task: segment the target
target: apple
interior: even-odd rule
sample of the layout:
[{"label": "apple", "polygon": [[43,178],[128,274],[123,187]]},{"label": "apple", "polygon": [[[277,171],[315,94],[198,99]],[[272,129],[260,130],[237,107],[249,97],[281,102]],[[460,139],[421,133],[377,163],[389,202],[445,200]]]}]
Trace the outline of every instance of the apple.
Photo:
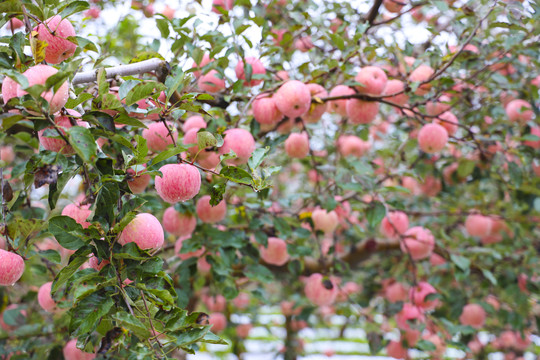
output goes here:
[{"label": "apple", "polygon": [[337,285],[334,280],[329,279],[325,279],[322,274],[318,273],[314,273],[307,279],[305,285],[304,289],[306,296],[310,301],[316,305],[320,306],[331,305],[335,300],[337,296],[338,290]]},{"label": "apple", "polygon": [[58,64],[74,55],[77,45],[67,39],[70,37],[75,37],[76,33],[70,21],[66,19],[62,19],[60,15],[55,15],[33,29],[33,31],[37,32],[36,38],[47,43],[47,45],[44,50],[45,52],[45,62],[52,64]]},{"label": "apple", "polygon": [[23,258],[19,255],[13,252],[7,251],[0,248],[0,286],[11,286],[15,284],[21,277],[25,269],[25,264]]},{"label": "apple", "polygon": [[224,199],[215,206],[210,205],[210,201],[211,199],[210,195],[203,195],[197,202],[196,207],[196,211],[198,216],[202,222],[207,223],[216,223],[221,221],[226,217],[227,209],[227,205]]},{"label": "apple", "polygon": [[308,135],[305,131],[301,133],[291,133],[287,139],[284,144],[286,153],[292,158],[297,158],[301,159],[306,157],[309,153],[309,140]]},{"label": "apple", "polygon": [[[69,86],[67,80],[54,92],[53,89],[42,92],[41,97],[47,101],[49,105],[48,113],[51,114],[57,113],[67,102],[69,95]],[[23,74],[28,80],[28,87],[35,85],[45,85],[48,78],[56,74],[58,70],[51,66],[45,65],[37,65],[27,69]],[[17,97],[21,97],[27,94],[27,91],[22,90],[20,86],[17,86]]]},{"label": "apple", "polygon": [[274,95],[275,102],[277,107],[281,113],[290,118],[295,118],[303,115],[309,111],[311,104],[311,93],[309,88],[303,83],[297,80],[290,80],[281,85],[280,87]]},{"label": "apple", "polygon": [[355,81],[361,84],[356,86],[356,88],[359,93],[372,95],[377,96],[383,94],[388,80],[386,75],[384,71],[380,68],[375,66],[366,66],[359,71],[355,77]]},{"label": "apple", "polygon": [[[246,63],[250,65],[252,69],[251,72],[251,76],[256,75],[262,75],[266,74],[266,70],[262,62],[258,59],[254,57],[246,57],[245,59]],[[235,67],[235,71],[236,75],[239,80],[246,80],[245,66],[243,61],[241,59]],[[255,86],[260,84],[264,80],[260,79],[252,79],[249,81],[244,81],[244,86]]]},{"label": "apple", "polygon": [[287,250],[287,243],[283,240],[279,238],[273,237],[269,237],[268,242],[266,247],[262,246],[259,247],[260,255],[264,262],[268,264],[279,266],[283,266],[288,261],[290,257]]},{"label": "apple", "polygon": [[172,204],[189,200],[196,196],[199,193],[201,184],[201,175],[199,171],[195,166],[188,164],[168,164],[161,167],[159,171],[163,173],[163,177],[159,176],[155,176],[155,185],[156,191],[161,198],[168,203]]},{"label": "apple", "polygon": [[118,239],[118,243],[122,245],[132,242],[136,243],[142,250],[150,249],[155,250],[161,248],[164,242],[164,234],[162,225],[156,217],[148,213],[140,213],[124,228]]}]

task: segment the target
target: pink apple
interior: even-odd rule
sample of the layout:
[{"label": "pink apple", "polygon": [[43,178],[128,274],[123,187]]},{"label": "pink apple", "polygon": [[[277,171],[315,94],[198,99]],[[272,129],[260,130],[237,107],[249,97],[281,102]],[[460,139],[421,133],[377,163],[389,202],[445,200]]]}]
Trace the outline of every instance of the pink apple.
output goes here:
[{"label": "pink apple", "polygon": [[423,83],[431,79],[435,72],[429,65],[422,64],[413,70],[409,76],[409,81],[413,82],[417,82],[422,83],[420,84],[414,94],[420,95],[424,95],[428,93],[431,88],[431,84],[427,83]]},{"label": "pink apple", "polygon": [[306,157],[309,153],[309,140],[308,135],[305,131],[301,133],[291,133],[285,142],[285,150],[289,157],[293,158],[297,158],[301,159]]},{"label": "pink apple", "polygon": [[393,79],[387,81],[385,89],[383,94],[387,95],[399,94],[392,96],[386,97],[386,100],[392,103],[400,106],[404,106],[409,100],[409,96],[404,92],[405,88],[405,84],[401,80]]},{"label": "pink apple", "polygon": [[406,288],[403,283],[398,282],[394,282],[386,287],[385,292],[385,297],[389,302],[393,303],[401,301],[406,301],[408,297],[408,293]]},{"label": "pink apple", "polygon": [[197,222],[195,216],[189,213],[183,213],[176,211],[174,207],[171,206],[165,210],[162,221],[163,227],[166,231],[176,236],[190,236],[195,229]]},{"label": "pink apple", "polygon": [[63,208],[61,215],[70,217],[83,226],[83,228],[87,228],[90,224],[90,223],[86,221],[93,211],[89,209],[90,205],[84,205],[68,204]]},{"label": "pink apple", "polygon": [[419,226],[413,227],[406,231],[404,235],[405,236],[403,240],[401,240],[400,245],[401,250],[405,253],[409,253],[413,260],[421,260],[429,257],[434,249],[435,244],[435,240],[430,230]]},{"label": "pink apple", "polygon": [[409,227],[409,223],[408,216],[404,212],[400,211],[394,211],[388,213],[384,219],[382,220],[380,229],[382,234],[388,238],[395,238],[400,235],[405,233]]},{"label": "pink apple", "polygon": [[415,286],[410,289],[409,293],[409,297],[414,304],[419,307],[425,310],[432,310],[436,308],[439,303],[438,299],[434,300],[425,300],[426,296],[433,294],[437,294],[436,289],[432,285],[427,282],[422,281]]},{"label": "pink apple", "polygon": [[426,103],[426,113],[431,116],[437,116],[445,112],[449,111],[451,107],[449,103],[451,102],[451,98],[450,97],[446,95],[442,95],[437,101],[430,101]]},{"label": "pink apple", "polygon": [[184,241],[190,238],[190,235],[185,235],[187,236],[183,236],[179,237],[175,243],[175,252],[176,256],[180,258],[182,260],[186,260],[192,257],[199,258],[205,253],[205,248],[203,247],[197,250],[189,252],[182,252],[182,246]]},{"label": "pink apple", "polygon": [[241,292],[234,300],[233,298],[233,305],[239,309],[245,309],[249,306],[250,300],[250,296],[246,293]]},{"label": "pink apple", "polygon": [[341,135],[337,141],[337,147],[339,151],[342,156],[349,156],[362,157],[371,149],[371,145],[369,141],[364,141],[358,137],[354,135]]},{"label": "pink apple", "polygon": [[299,38],[294,42],[294,44],[295,48],[302,52],[307,52],[314,47],[314,45],[312,41],[311,36],[303,36]]},{"label": "pink apple", "polygon": [[92,360],[96,358],[96,354],[87,353],[81,350],[76,347],[77,341],[77,339],[72,339],[64,346],[63,351],[63,355],[65,360]]},{"label": "pink apple", "polygon": [[202,58],[200,64],[198,64],[194,62],[192,66],[192,68],[200,69],[195,71],[192,73],[198,78],[201,74],[200,68],[201,69],[212,62],[213,62],[212,58],[211,60],[208,53],[205,53]]},{"label": "pink apple", "polygon": [[379,103],[372,101],[363,101],[355,98],[347,100],[346,108],[347,114],[352,124],[367,124],[372,122],[376,117],[379,111]]},{"label": "pink apple", "polygon": [[449,136],[454,136],[457,131],[459,127],[458,125],[459,123],[458,119],[452,112],[448,111],[446,111],[437,117],[434,122],[439,124],[446,129],[447,132]]},{"label": "pink apple", "polygon": [[223,13],[220,11],[225,11],[225,13],[232,9],[234,4],[234,0],[213,0],[213,4],[212,11],[218,14],[219,14]]},{"label": "pink apple", "polygon": [[359,71],[354,80],[364,86],[357,85],[356,88],[359,93],[367,94],[377,96],[383,94],[388,80],[386,75],[384,71],[380,68],[375,66],[366,66]]},{"label": "pink apple", "polygon": [[236,328],[236,333],[239,337],[244,339],[248,337],[249,333],[251,330],[253,326],[252,324],[239,324]]},{"label": "pink apple", "polygon": [[467,325],[472,327],[476,329],[480,329],[484,326],[486,318],[486,313],[484,309],[480,305],[476,304],[468,304],[465,305],[459,318],[462,325]]},{"label": "pink apple", "polygon": [[87,261],[89,267],[95,269],[96,271],[100,271],[102,269],[108,264],[110,264],[111,263],[107,260],[103,259],[99,259],[93,254],[91,254],[89,259],[88,262]]},{"label": "pink apple", "polygon": [[303,83],[297,80],[289,80],[280,87],[274,95],[276,105],[279,111],[290,118],[295,118],[303,115],[309,111],[311,104],[311,93],[309,88]]},{"label": "pink apple", "polygon": [[339,219],[337,214],[334,210],[329,212],[323,209],[318,208],[318,209],[313,210],[311,217],[314,224],[314,229],[323,231],[326,234],[332,234],[339,224]]},{"label": "pink apple", "polygon": [[[313,103],[310,107],[309,111],[301,117],[307,122],[310,123],[314,123],[318,121],[326,111],[328,105],[324,103],[320,104]],[[320,99],[328,97],[328,93],[323,87],[317,84],[311,83],[306,85],[309,90],[312,97],[316,97]]]},{"label": "pink apple", "polygon": [[218,333],[222,331],[226,328],[227,324],[227,320],[225,316],[222,313],[216,312],[215,313],[211,313],[208,320],[210,325],[212,325],[212,326],[210,330],[215,333]]},{"label": "pink apple", "polygon": [[124,228],[118,239],[118,243],[122,245],[133,242],[137,244],[142,249],[150,249],[154,250],[162,247],[164,240],[164,234],[162,225],[156,217],[148,213],[140,213]]},{"label": "pink apple", "polygon": [[201,184],[201,175],[199,171],[195,166],[187,164],[168,164],[163,166],[158,170],[162,172],[163,176],[155,176],[155,187],[158,194],[163,200],[171,204],[186,201],[191,199],[199,193]]},{"label": "pink apple", "polygon": [[196,129],[198,130],[202,128],[206,128],[208,126],[207,125],[203,117],[198,115],[193,115],[195,116],[190,116],[185,122],[182,127],[183,132],[186,133],[190,130],[192,129]]},{"label": "pink apple", "polygon": [[406,331],[412,328],[408,322],[416,321],[422,323],[425,319],[422,309],[410,303],[405,303],[402,309],[396,316],[396,322],[399,329]]},{"label": "pink apple", "polygon": [[9,20],[7,27],[8,30],[15,30],[23,27],[24,26],[24,22],[21,20],[17,18],[14,17]]},{"label": "pink apple", "polygon": [[477,237],[484,237],[490,234],[492,229],[493,221],[489,217],[478,214],[469,214],[465,222],[465,227],[469,235]]},{"label": "pink apple", "polygon": [[97,19],[101,16],[100,15],[101,10],[97,7],[91,7],[91,8],[84,12],[84,16],[90,18]]},{"label": "pink apple", "polygon": [[[251,76],[256,75],[262,75],[266,74],[266,70],[262,62],[258,59],[254,57],[246,57],[245,59],[247,64],[251,65],[252,69]],[[241,59],[237,64],[235,68],[236,75],[239,80],[246,80],[246,76],[244,67],[244,63]],[[244,81],[244,86],[255,86],[259,84],[264,80],[261,79],[253,79],[249,81]]]},{"label": "pink apple", "polygon": [[220,154],[226,154],[233,150],[237,157],[236,159],[230,159],[226,162],[229,164],[233,164],[238,165],[247,163],[252,154],[255,149],[255,141],[253,137],[250,132],[244,129],[238,128],[232,128],[234,129],[229,129],[224,132],[224,142],[222,146],[219,151]]},{"label": "pink apple", "polygon": [[[342,99],[340,100],[333,100],[328,102],[328,111],[335,113],[337,113],[342,116],[347,116],[347,105],[348,99]],[[330,97],[346,96],[355,94],[355,91],[351,88],[347,86],[343,85],[338,85],[332,89],[329,94],[329,98]]]},{"label": "pink apple", "polygon": [[0,149],[0,160],[5,162],[8,164],[14,161],[15,159],[15,153],[12,146],[7,145],[9,146],[1,146]]},{"label": "pink apple", "polygon": [[209,311],[214,312],[224,312],[226,308],[227,303],[225,297],[222,295],[218,295],[214,296],[204,296],[203,299],[204,304],[205,304]]},{"label": "pink apple", "polygon": [[334,281],[330,279],[326,279],[319,273],[313,273],[306,281],[304,290],[307,298],[316,305],[320,306],[331,305],[335,300],[337,296],[338,290],[337,285]]},{"label": "pink apple", "polygon": [[15,253],[0,249],[0,286],[11,286],[15,284],[21,277],[25,269],[25,264],[23,258],[19,255]]},{"label": "pink apple", "polygon": [[252,104],[252,112],[254,117],[256,121],[263,125],[275,125],[283,118],[283,114],[279,110],[276,105],[275,98],[263,93],[258,95],[254,100]]},{"label": "pink apple", "polygon": [[[403,359],[407,358],[408,354],[408,350],[402,346],[401,342],[399,341],[390,341],[386,347],[386,351],[388,356],[396,359]],[[394,0],[389,0],[392,1]]]},{"label": "pink apple", "polygon": [[424,125],[420,130],[418,134],[418,143],[421,150],[429,154],[440,152],[446,145],[448,141],[448,133],[444,127],[438,124],[434,123],[430,123]]},{"label": "pink apple", "polygon": [[210,203],[211,198],[210,195],[203,195],[197,202],[196,207],[196,211],[199,218],[202,222],[207,223],[216,223],[222,221],[226,217],[227,211],[227,206],[225,200],[223,200],[213,207]]},{"label": "pink apple", "polygon": [[171,20],[173,20],[175,15],[175,9],[171,8],[170,6],[166,5],[164,9],[163,9],[161,13],[168,19]]},{"label": "pink apple", "polygon": [[540,131],[540,127],[531,127],[530,130],[530,134],[538,137],[539,139],[537,140],[532,140],[524,141],[523,144],[527,146],[529,146],[535,149],[540,149]]},{"label": "pink apple", "polygon": [[[56,92],[53,92],[53,89],[44,92],[40,95],[49,103],[49,114],[53,114],[61,110],[61,109],[67,102],[69,95],[69,86],[67,81],[60,86]],[[28,80],[28,87],[39,84],[44,86],[48,78],[56,74],[58,70],[51,66],[45,65],[37,65],[27,69],[23,74]],[[17,96],[21,97],[27,94],[27,92],[23,90],[18,85],[17,90]]]},{"label": "pink apple", "polygon": [[268,242],[266,247],[261,246],[259,247],[260,255],[264,262],[268,264],[279,266],[283,266],[288,261],[290,257],[287,250],[287,243],[283,240],[279,238],[273,237],[269,237]]},{"label": "pink apple", "polygon": [[[61,138],[56,138],[60,136],[52,126],[38,131],[38,139],[45,150],[56,152],[60,152],[65,155],[71,155],[75,154],[74,149]],[[72,121],[75,122],[78,126],[89,127],[88,123],[80,120],[81,114],[74,110],[69,109],[66,111],[68,115],[59,115],[55,116],[54,120],[61,133],[67,138],[66,130],[72,127]],[[52,130],[52,137],[45,136],[44,133],[46,129]]]},{"label": "pink apple", "polygon": [[68,37],[75,37],[76,35],[75,31],[70,21],[66,19],[62,19],[60,15],[56,15],[44,21],[47,26],[40,24],[32,30],[37,31],[37,39],[45,42],[48,44],[45,48],[45,60],[51,64],[58,64],[74,55],[77,45],[74,43],[68,40]]},{"label": "pink apple", "polygon": [[530,103],[526,101],[521,99],[517,99],[509,102],[506,106],[505,110],[508,117],[510,121],[515,122],[519,122],[524,123],[531,120],[534,116],[534,111],[533,113],[532,107]]},{"label": "pink apple", "polygon": [[150,174],[145,174],[146,164],[141,165],[136,165],[127,169],[128,181],[127,179],[128,185],[133,194],[139,194],[143,193],[150,182],[151,178]]},{"label": "pink apple", "polygon": [[56,307],[56,303],[53,299],[51,293],[52,286],[52,282],[48,282],[44,284],[39,288],[39,289],[37,297],[38,298],[38,302],[42,309],[48,312],[52,312]]},{"label": "pink apple", "polygon": [[408,3],[408,0],[383,0],[383,4],[384,6],[389,12],[394,13],[399,13],[404,6]]},{"label": "pink apple", "polygon": [[1,91],[3,99],[4,104],[8,104],[6,103],[12,98],[18,97],[17,96],[17,90],[19,86],[19,84],[7,76],[3,79]]},{"label": "pink apple", "polygon": [[[147,145],[149,150],[155,152],[161,152],[167,149],[169,145],[170,145],[177,141],[178,137],[178,133],[173,123],[168,121],[166,126],[163,122],[154,122],[149,124],[147,129],[144,129],[141,136],[147,140]],[[171,139],[170,133],[173,135]]]},{"label": "pink apple", "polygon": [[216,93],[221,91],[225,89],[225,81],[220,73],[217,70],[213,69],[207,73],[199,77],[198,82],[198,86],[201,91],[212,93]]}]

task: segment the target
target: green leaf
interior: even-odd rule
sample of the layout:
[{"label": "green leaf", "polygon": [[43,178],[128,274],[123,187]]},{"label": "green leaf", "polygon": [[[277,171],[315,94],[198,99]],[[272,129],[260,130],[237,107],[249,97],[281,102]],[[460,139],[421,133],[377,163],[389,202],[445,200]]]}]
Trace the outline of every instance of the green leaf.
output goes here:
[{"label": "green leaf", "polygon": [[497,280],[491,271],[490,271],[486,269],[482,269],[482,272],[485,277],[494,285],[496,286],[497,284]]},{"label": "green leaf", "polygon": [[151,333],[147,326],[141,322],[138,318],[126,312],[119,312],[115,314],[114,313],[113,317],[119,324],[119,326],[123,327],[132,332],[138,337],[142,339],[146,339],[150,337]]},{"label": "green leaf", "polygon": [[74,98],[69,98],[65,106],[65,107],[69,109],[73,109],[77,107],[79,105],[93,98],[92,94],[86,92],[82,92],[77,98],[73,99]]},{"label": "green leaf", "polygon": [[49,225],[48,229],[50,233],[54,235],[56,239],[62,247],[71,250],[76,250],[86,244],[83,240],[85,237],[82,226],[70,217],[66,216],[55,216],[49,220]]},{"label": "green leaf", "polygon": [[70,143],[79,156],[86,162],[90,163],[92,159],[96,157],[97,151],[97,146],[96,142],[89,129],[79,126],[74,126],[68,129],[69,139]]},{"label": "green leaf", "polygon": [[199,150],[202,150],[208,147],[212,147],[217,145],[217,141],[213,134],[207,131],[202,131],[197,133],[197,143]]},{"label": "green leaf", "polygon": [[220,172],[221,176],[230,180],[237,183],[250,184],[252,183],[252,176],[246,171],[238,167],[230,166],[225,166]]},{"label": "green leaf", "polygon": [[82,264],[88,260],[88,255],[92,252],[90,246],[86,246],[83,248],[79,249],[76,253],[71,256],[69,264],[62,269],[55,278],[51,291],[54,294],[61,286],[67,282],[80,267]]},{"label": "green leaf", "polygon": [[248,163],[249,167],[253,170],[257,169],[261,164],[264,159],[269,152],[270,151],[270,147],[267,147],[263,148],[258,148],[254,150],[251,157],[249,158]]},{"label": "green leaf", "polygon": [[457,172],[459,177],[461,178],[465,178],[470,175],[474,171],[475,165],[476,165],[474,161],[465,159],[460,161],[458,167]]},{"label": "green leaf", "polygon": [[228,345],[230,344],[223,339],[209,331],[205,335],[202,339],[201,341],[207,343],[223,345]]},{"label": "green leaf", "polygon": [[120,113],[119,115],[115,117],[114,122],[115,120],[115,123],[123,124],[138,128],[147,128],[147,126],[139,120],[131,117],[125,114]]},{"label": "green leaf", "polygon": [[189,148],[183,145],[179,145],[174,148],[165,151],[160,153],[155,157],[154,157],[150,163],[149,167],[153,166],[157,164],[162,161],[169,159],[169,158],[187,150]]},{"label": "green leaf", "polygon": [[459,255],[451,254],[450,257],[451,261],[463,271],[466,272],[469,270],[470,264],[470,260],[467,258]]},{"label": "green leaf", "polygon": [[81,12],[86,10],[90,7],[88,2],[86,1],[74,1],[70,3],[69,3],[63,8],[59,14],[61,18],[65,18],[68,17],[73,14]]},{"label": "green leaf", "polygon": [[372,202],[374,203],[370,203],[370,205],[366,212],[366,218],[370,227],[375,228],[382,220],[385,216],[386,214],[386,210],[384,206],[381,202]]},{"label": "green leaf", "polygon": [[220,183],[212,185],[210,189],[211,200],[210,201],[210,205],[215,206],[219,204],[223,199],[223,196],[225,192],[226,188],[226,182],[222,183]]},{"label": "green leaf", "polygon": [[[77,316],[72,319],[72,324],[75,323],[77,327],[75,336],[80,335],[84,335],[93,331],[94,331],[100,322],[101,318],[105,316],[115,304],[113,298],[99,294],[94,293],[84,299],[77,307],[73,309]],[[84,314],[80,311],[83,310]]]},{"label": "green leaf", "polygon": [[165,86],[162,84],[152,81],[153,82],[141,83],[139,84],[129,91],[126,97],[126,105],[128,106],[134,104],[140,100],[149,98],[152,94],[160,92],[165,89]]},{"label": "green leaf", "polygon": [[9,0],[1,3],[0,4],[0,13],[21,13],[22,11],[22,3],[18,0]]},{"label": "green leaf", "polygon": [[161,37],[164,39],[168,38],[170,33],[169,26],[169,21],[165,19],[156,19],[156,23],[157,27],[161,34]]},{"label": "green leaf", "polygon": [[61,257],[59,253],[57,251],[53,250],[46,250],[44,251],[40,251],[39,254],[42,257],[55,264],[60,264],[61,262]]},{"label": "green leaf", "polygon": [[329,34],[333,44],[336,45],[339,50],[343,51],[345,47],[345,44],[343,39],[340,35],[332,33]]}]

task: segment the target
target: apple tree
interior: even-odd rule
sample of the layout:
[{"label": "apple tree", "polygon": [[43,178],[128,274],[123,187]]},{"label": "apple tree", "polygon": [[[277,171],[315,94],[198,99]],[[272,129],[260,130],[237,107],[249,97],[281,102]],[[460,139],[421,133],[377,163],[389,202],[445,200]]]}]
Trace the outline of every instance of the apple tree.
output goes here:
[{"label": "apple tree", "polygon": [[182,2],[176,8],[154,0],[132,1],[130,9],[123,1],[6,0],[0,3],[0,64],[2,101],[0,145],[1,212],[0,218],[0,355],[2,359],[184,358],[208,343],[227,345],[241,359],[252,324],[239,321],[230,314],[247,314],[253,321],[263,306],[277,307],[284,317],[283,359],[292,360],[305,351],[299,330],[312,326],[326,326],[332,314],[344,315],[349,323],[365,328],[371,353],[406,359],[418,350],[428,358],[442,358],[449,347],[462,358],[487,359],[491,353],[503,353],[506,359],[517,359],[540,350],[532,341],[539,324],[540,110],[540,8],[536,1],[494,0],[361,0],[349,2],[309,0],[225,0]]}]

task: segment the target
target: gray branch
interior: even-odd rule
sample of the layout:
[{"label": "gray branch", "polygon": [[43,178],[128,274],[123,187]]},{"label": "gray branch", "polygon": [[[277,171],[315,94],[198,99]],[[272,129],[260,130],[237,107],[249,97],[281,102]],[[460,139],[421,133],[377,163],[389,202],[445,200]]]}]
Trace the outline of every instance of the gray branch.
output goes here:
[{"label": "gray branch", "polygon": [[[155,71],[166,63],[164,61],[157,58],[146,60],[136,63],[107,68],[105,68],[107,79],[113,78],[117,76],[123,76],[140,74]],[[96,81],[98,69],[95,70],[78,73],[74,76],[72,83],[74,85],[82,84]]]}]

